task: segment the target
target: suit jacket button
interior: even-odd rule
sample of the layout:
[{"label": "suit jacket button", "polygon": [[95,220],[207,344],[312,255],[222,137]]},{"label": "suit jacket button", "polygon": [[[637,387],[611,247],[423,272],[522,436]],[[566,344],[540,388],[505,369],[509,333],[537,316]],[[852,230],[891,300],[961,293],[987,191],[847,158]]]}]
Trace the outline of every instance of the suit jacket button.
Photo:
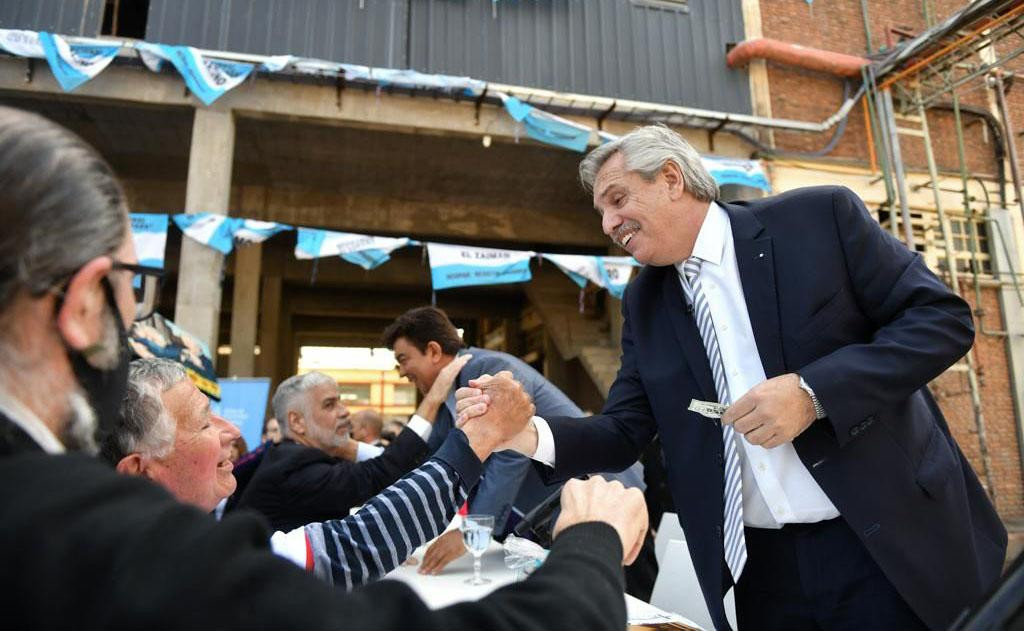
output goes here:
[{"label": "suit jacket button", "polygon": [[716,535],[719,537],[717,538],[722,538],[722,527],[720,526],[716,526]]}]

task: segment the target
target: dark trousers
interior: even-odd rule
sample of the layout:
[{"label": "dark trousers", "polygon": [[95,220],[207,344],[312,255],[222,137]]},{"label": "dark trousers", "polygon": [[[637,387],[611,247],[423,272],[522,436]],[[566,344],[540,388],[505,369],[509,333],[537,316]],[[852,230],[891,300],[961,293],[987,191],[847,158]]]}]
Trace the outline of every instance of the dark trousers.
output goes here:
[{"label": "dark trousers", "polygon": [[790,524],[780,530],[745,528],[748,559],[736,589],[737,624],[740,630],[762,629],[799,630],[803,629],[909,630],[926,628],[894,588],[857,537],[842,518],[814,524]]}]

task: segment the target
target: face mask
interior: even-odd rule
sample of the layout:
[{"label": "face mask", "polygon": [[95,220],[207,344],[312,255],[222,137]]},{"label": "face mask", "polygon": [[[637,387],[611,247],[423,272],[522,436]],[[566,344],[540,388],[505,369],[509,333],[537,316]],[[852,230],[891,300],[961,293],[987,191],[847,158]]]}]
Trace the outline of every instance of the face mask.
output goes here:
[{"label": "face mask", "polygon": [[117,425],[119,410],[127,389],[128,371],[131,353],[126,330],[123,325],[110,282],[106,278],[102,280],[107,302],[116,332],[116,358],[112,361],[107,361],[110,367],[98,368],[87,358],[109,350],[95,345],[82,351],[68,348],[68,356],[77,381],[87,397],[89,405],[95,414],[96,420],[96,445],[102,445],[106,437]]}]

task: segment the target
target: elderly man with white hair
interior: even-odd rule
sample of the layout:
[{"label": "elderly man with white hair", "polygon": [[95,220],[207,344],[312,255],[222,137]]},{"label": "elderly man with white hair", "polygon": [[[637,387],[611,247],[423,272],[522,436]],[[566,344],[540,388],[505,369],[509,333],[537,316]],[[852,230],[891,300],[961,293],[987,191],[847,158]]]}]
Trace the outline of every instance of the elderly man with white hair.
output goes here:
[{"label": "elderly man with white hair", "polygon": [[[128,386],[116,428],[102,444],[102,454],[123,474],[145,477],[165,487],[178,499],[208,512],[235,490],[236,483],[228,456],[231,443],[240,434],[233,424],[211,412],[210,400],[197,389],[179,364],[163,359],[142,359],[133,361],[129,370]],[[376,580],[410,555],[416,547],[441,534],[479,477],[479,467],[465,466],[454,444],[448,444],[434,457],[369,501],[360,511],[351,516],[307,524],[286,532],[276,531],[269,540],[273,551],[325,579],[348,588]],[[395,547],[382,555],[373,540],[391,540]],[[411,509],[398,512],[396,505]]]}]

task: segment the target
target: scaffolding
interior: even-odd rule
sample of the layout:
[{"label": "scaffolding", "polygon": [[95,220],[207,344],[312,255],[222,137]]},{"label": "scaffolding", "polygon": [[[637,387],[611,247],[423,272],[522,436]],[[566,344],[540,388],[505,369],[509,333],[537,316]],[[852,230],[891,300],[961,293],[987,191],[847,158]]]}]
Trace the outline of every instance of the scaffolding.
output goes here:
[{"label": "scaffolding", "polygon": [[[885,58],[864,68],[865,104],[871,152],[875,156],[874,145],[879,143],[878,162],[886,188],[890,230],[899,237],[898,225],[908,248],[915,249],[909,189],[900,146],[900,133],[912,133],[922,138],[943,246],[945,278],[956,295],[961,295],[960,271],[953,245],[955,236],[940,193],[940,181],[926,109],[940,107],[953,112],[960,181],[963,212],[971,258],[968,266],[973,282],[976,315],[982,335],[1006,337],[1008,332],[986,328],[979,276],[979,222],[992,228],[1005,252],[1010,252],[999,226],[989,213],[992,205],[987,200],[983,211],[976,211],[968,187],[969,175],[964,142],[961,96],[977,90],[993,90],[1000,117],[1001,133],[996,142],[1007,144],[995,152],[1000,176],[999,191],[1001,206],[1008,207],[1002,157],[1009,161],[1015,199],[1023,214],[1021,178],[1012,122],[1005,100],[1004,64],[1024,53],[1024,5],[1018,0],[978,0],[905,44]],[[975,357],[972,349],[964,358],[985,482],[993,501],[996,497]],[[917,116],[921,127],[911,132],[898,127],[897,114]],[[1010,255],[1006,255],[1018,302],[1024,307],[1024,302]]]}]

